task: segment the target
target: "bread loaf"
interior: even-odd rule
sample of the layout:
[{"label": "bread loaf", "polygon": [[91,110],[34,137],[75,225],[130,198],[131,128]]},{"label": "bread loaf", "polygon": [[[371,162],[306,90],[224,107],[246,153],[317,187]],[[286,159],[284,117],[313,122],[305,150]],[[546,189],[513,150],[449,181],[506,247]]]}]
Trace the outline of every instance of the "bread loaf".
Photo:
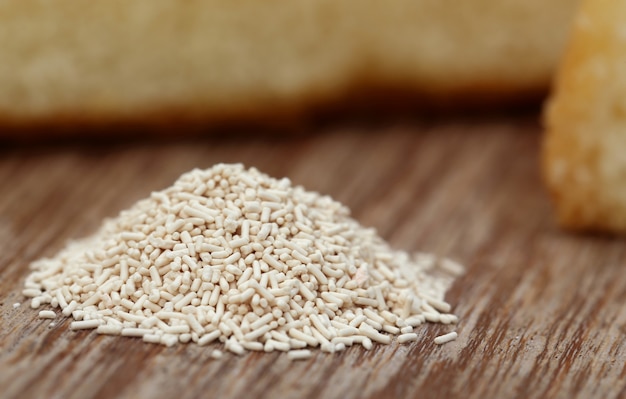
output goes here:
[{"label": "bread loaf", "polygon": [[470,103],[477,98],[508,99],[545,90],[561,49],[576,0],[394,0],[386,2],[370,0],[257,1],[172,0],[24,0],[0,2],[0,128],[64,124],[148,123],[168,119],[205,122],[280,114],[296,114],[313,106],[357,98],[362,92],[397,91],[416,93],[424,99]]},{"label": "bread loaf", "polygon": [[626,232],[626,0],[584,0],[579,13],[576,17],[568,47],[556,78],[554,90],[545,112],[546,130],[543,151],[543,170],[545,180],[554,197],[559,219],[563,226],[575,229]]}]

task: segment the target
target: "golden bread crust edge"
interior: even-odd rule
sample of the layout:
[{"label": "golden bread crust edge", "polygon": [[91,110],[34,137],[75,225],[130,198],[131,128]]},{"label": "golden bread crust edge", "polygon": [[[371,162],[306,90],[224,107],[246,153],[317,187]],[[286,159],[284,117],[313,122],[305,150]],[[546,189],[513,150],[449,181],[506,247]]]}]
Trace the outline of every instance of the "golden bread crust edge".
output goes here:
[{"label": "golden bread crust edge", "polygon": [[545,97],[546,90],[544,85],[518,87],[514,83],[510,85],[487,82],[458,88],[453,91],[443,91],[436,89],[429,91],[407,85],[391,85],[385,86],[369,84],[365,82],[339,92],[319,95],[310,95],[295,99],[254,104],[227,104],[217,107],[211,105],[195,104],[176,106],[166,104],[144,107],[121,117],[119,113],[75,112],[47,114],[37,118],[17,118],[13,115],[4,115],[0,111],[0,139],[11,140],[26,140],[65,137],[113,137],[123,135],[194,135],[231,128],[258,129],[290,129],[321,120],[338,120],[383,114],[387,117],[400,116],[424,116],[441,113],[492,112],[494,104],[522,109],[533,107]]},{"label": "golden bread crust edge", "polygon": [[611,146],[621,140],[612,125],[615,120],[615,104],[608,93],[617,85],[615,79],[621,75],[615,65],[624,52],[624,44],[618,37],[620,9],[626,11],[626,1],[584,0],[573,26],[569,42],[555,78],[553,92],[544,109],[545,132],[542,151],[542,176],[554,202],[559,223],[565,228],[575,230],[626,233],[626,198],[619,194],[619,180],[614,179],[624,166],[615,156]]}]

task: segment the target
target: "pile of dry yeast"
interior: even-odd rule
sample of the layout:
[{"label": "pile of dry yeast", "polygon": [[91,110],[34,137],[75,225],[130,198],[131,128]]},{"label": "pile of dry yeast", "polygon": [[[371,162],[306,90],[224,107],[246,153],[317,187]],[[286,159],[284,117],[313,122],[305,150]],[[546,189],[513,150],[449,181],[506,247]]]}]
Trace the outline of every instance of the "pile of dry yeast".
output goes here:
[{"label": "pile of dry yeast", "polygon": [[[95,329],[102,334],[141,337],[146,342],[170,345],[192,341],[203,346],[219,339],[230,352],[242,354],[246,351],[286,351],[294,359],[310,357],[309,347],[317,347],[326,352],[339,351],[358,343],[369,350],[373,342],[388,344],[394,334],[401,343],[417,340],[415,327],[425,322],[457,323],[457,317],[449,313],[451,306],[442,300],[451,277],[435,277],[428,272],[436,267],[457,274],[462,268],[454,262],[423,254],[412,255],[394,250],[371,229],[363,227],[350,217],[348,209],[328,197],[293,186],[288,179],[275,180],[253,168],[247,170],[240,164],[219,164],[207,170],[194,170],[181,176],[174,185],[139,202],[113,219],[107,220],[96,234],[86,239],[71,243],[54,257],[35,262],[25,284],[24,295],[30,297],[33,309],[48,303],[74,319],[71,329]],[[436,339],[437,343],[447,342],[457,336],[452,332]],[[53,317],[57,314],[44,309],[39,317]],[[212,354],[217,358],[222,353],[216,349]]]}]

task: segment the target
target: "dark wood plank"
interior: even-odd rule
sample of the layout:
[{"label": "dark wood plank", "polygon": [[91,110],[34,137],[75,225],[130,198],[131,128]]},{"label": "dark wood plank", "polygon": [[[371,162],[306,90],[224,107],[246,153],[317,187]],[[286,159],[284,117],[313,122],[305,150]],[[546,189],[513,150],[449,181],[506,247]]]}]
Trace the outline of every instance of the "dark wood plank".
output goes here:
[{"label": "dark wood plank", "polygon": [[[626,349],[623,342],[626,308],[625,246],[623,239],[566,234],[555,227],[538,171],[539,126],[531,117],[400,122],[388,126],[334,125],[293,137],[218,136],[194,140],[98,145],[82,144],[47,147],[13,147],[0,150],[0,314],[0,398],[176,397],[180,399],[208,396],[224,398],[255,397],[267,398],[496,397],[623,397],[626,393]],[[211,360],[210,349],[185,344],[170,348],[145,344],[136,339],[100,336],[92,332],[70,332],[68,319],[49,329],[49,321],[41,321],[19,293],[31,260],[52,255],[68,240],[93,232],[103,217],[113,216],[135,201],[171,184],[181,173],[195,167],[206,168],[218,162],[243,162],[275,176],[286,176],[310,189],[329,194],[351,207],[355,218],[374,227],[397,248],[435,252],[465,263],[469,272],[457,280],[447,296],[460,318],[458,340],[443,346],[434,346],[432,339],[450,327],[429,324],[418,330],[420,341],[407,345],[376,346],[371,352],[356,346],[338,355],[318,353],[309,361],[291,363],[285,355],[253,353],[239,357],[228,354],[221,360]]]}]

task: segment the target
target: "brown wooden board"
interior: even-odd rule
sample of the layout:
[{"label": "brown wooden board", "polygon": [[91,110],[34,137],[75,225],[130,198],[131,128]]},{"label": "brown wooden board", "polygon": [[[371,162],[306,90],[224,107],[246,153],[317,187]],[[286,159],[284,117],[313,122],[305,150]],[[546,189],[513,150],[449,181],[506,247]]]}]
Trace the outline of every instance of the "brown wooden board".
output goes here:
[{"label": "brown wooden board", "polygon": [[[550,204],[539,177],[540,128],[532,116],[400,122],[374,126],[347,123],[316,128],[296,136],[215,135],[196,140],[93,144],[85,143],[35,147],[31,144],[0,149],[0,397],[5,398],[266,398],[425,398],[592,397],[613,398],[626,396],[626,375],[624,339],[626,316],[625,242],[620,238],[574,235],[560,231],[554,224]],[[213,346],[180,345],[170,348],[143,343],[140,339],[96,335],[94,331],[70,332],[68,319],[58,318],[51,329],[49,320],[40,320],[20,291],[31,260],[54,254],[68,240],[92,233],[104,217],[113,216],[150,192],[170,185],[180,174],[195,167],[206,168],[218,162],[242,162],[276,177],[287,176],[295,183],[332,196],[352,208],[353,215],[365,225],[374,226],[394,247],[449,256],[467,266],[467,274],[458,278],[446,297],[460,318],[457,341],[439,347],[433,343],[433,337],[451,330],[450,326],[428,324],[418,329],[419,341],[404,345],[376,346],[368,352],[358,345],[338,354],[315,353],[311,360],[291,362],[284,353],[251,353],[240,357],[227,353],[220,361],[209,358]]]}]

